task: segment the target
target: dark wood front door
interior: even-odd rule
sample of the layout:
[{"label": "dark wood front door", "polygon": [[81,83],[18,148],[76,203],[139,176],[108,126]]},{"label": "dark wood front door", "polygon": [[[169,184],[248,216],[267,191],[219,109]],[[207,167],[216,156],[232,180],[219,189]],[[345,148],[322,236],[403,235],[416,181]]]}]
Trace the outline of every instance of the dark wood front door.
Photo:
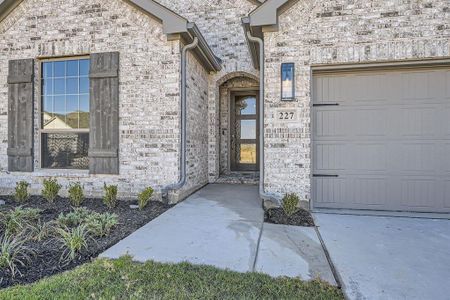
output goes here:
[{"label": "dark wood front door", "polygon": [[257,93],[253,93],[243,93],[233,94],[231,98],[231,171],[259,171],[259,109]]}]

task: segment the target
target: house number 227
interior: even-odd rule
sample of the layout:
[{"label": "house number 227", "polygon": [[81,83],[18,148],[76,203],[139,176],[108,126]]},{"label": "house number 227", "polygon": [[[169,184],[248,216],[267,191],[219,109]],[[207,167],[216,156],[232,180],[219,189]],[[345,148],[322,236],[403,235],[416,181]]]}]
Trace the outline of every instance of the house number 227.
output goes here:
[{"label": "house number 227", "polygon": [[294,120],[295,113],[291,111],[291,112],[282,111],[278,113],[279,115],[279,120]]}]

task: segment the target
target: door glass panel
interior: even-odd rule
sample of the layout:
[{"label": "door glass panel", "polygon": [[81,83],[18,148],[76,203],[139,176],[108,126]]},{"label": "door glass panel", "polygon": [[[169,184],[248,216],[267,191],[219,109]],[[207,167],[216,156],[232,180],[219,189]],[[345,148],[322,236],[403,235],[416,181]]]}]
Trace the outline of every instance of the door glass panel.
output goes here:
[{"label": "door glass panel", "polygon": [[240,144],[239,155],[239,160],[238,158],[239,163],[244,164],[256,164],[257,162],[257,157],[256,144]]},{"label": "door glass panel", "polygon": [[256,120],[241,120],[240,123],[240,132],[241,134],[240,139],[256,139]]},{"label": "door glass panel", "polygon": [[246,98],[242,98],[237,101],[236,102],[236,111],[237,115],[256,115],[257,112],[256,107],[256,98],[254,97],[248,97]]}]

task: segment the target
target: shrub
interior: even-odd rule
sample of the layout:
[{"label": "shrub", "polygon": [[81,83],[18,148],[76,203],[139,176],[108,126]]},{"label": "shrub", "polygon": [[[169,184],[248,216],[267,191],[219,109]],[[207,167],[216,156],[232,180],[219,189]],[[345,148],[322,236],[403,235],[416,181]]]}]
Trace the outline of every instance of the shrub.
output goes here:
[{"label": "shrub", "polygon": [[97,237],[101,237],[108,236],[113,228],[118,224],[118,216],[115,214],[109,214],[111,213],[100,214],[96,213],[89,216],[86,221],[87,228],[89,229],[90,233]]},{"label": "shrub", "polygon": [[65,214],[60,214],[57,219],[57,224],[61,226],[62,227],[75,227],[80,225],[84,223],[91,213],[96,213],[82,207],[80,208],[75,208],[72,212]]},{"label": "shrub", "polygon": [[139,209],[142,210],[147,206],[153,194],[154,190],[150,187],[148,187],[138,195],[138,201]]},{"label": "shrub", "polygon": [[58,183],[56,179],[45,179],[43,183],[44,187],[42,191],[42,195],[48,202],[53,203],[57,196],[62,186]]},{"label": "shrub", "polygon": [[0,212],[0,224],[3,228],[5,233],[8,235],[17,235],[23,232],[29,225],[33,225],[38,221],[41,211],[42,210],[27,208],[18,207],[13,210],[5,212]]},{"label": "shrub", "polygon": [[9,269],[13,278],[17,274],[22,275],[17,267],[24,266],[26,263],[31,261],[30,256],[36,253],[30,248],[25,245],[26,241],[25,239],[17,237],[16,238],[7,235],[3,235],[0,239],[0,269],[3,270]]},{"label": "shrub", "polygon": [[61,257],[61,261],[73,261],[76,257],[77,254],[88,248],[89,232],[85,224],[74,228],[65,227],[61,228],[59,227],[55,228],[57,235],[56,240],[61,244],[61,248],[64,249]]},{"label": "shrub", "polygon": [[295,194],[288,194],[284,196],[282,202],[282,207],[285,214],[290,217],[298,211],[299,197]]},{"label": "shrub", "polygon": [[28,182],[24,181],[21,181],[16,184],[16,185],[14,197],[15,201],[19,203],[23,203],[28,200],[30,196],[28,190],[28,189],[30,185]]},{"label": "shrub", "polygon": [[116,207],[117,205],[117,197],[118,189],[117,185],[109,185],[104,184],[104,188],[105,194],[103,198],[103,201],[106,206],[111,209]]},{"label": "shrub", "polygon": [[75,183],[77,184],[71,184],[68,191],[69,193],[69,197],[70,201],[73,206],[78,207],[84,202],[84,195],[83,188],[80,183]]}]

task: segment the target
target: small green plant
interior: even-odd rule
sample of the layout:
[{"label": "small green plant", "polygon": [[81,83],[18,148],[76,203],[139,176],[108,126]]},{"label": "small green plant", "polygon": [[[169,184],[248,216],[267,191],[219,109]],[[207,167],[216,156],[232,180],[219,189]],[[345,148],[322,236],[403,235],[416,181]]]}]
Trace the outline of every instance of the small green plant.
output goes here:
[{"label": "small green plant", "polygon": [[112,209],[116,207],[117,205],[117,200],[118,186],[116,185],[110,185],[108,186],[105,182],[104,186],[105,196],[104,194],[103,201],[104,203],[108,208]]},{"label": "small green plant", "polygon": [[74,183],[76,184],[71,184],[68,191],[69,195],[70,203],[71,201],[72,206],[77,207],[79,207],[84,201],[84,193],[82,185],[79,183]]},{"label": "small green plant", "polygon": [[45,179],[43,183],[43,186],[42,195],[48,202],[53,203],[56,198],[57,197],[62,186],[58,183],[56,179]]},{"label": "small green plant", "polygon": [[60,243],[63,250],[61,257],[61,261],[66,262],[75,260],[77,254],[88,248],[89,232],[86,225],[81,225],[75,228],[61,227],[56,227],[55,230],[57,235],[56,240]]},{"label": "small green plant", "polygon": [[0,236],[0,269],[5,270],[9,269],[13,278],[17,274],[21,275],[21,274],[18,268],[21,266],[25,266],[27,262],[31,261],[30,257],[35,253],[33,250],[25,245],[26,240],[21,237],[14,237],[6,235]]},{"label": "small green plant", "polygon": [[138,205],[140,210],[143,210],[148,204],[153,194],[154,190],[150,187],[148,187],[138,195]]},{"label": "small green plant", "polygon": [[61,213],[58,217],[56,221],[59,226],[64,227],[69,227],[69,228],[78,226],[84,223],[91,214],[96,213],[82,207],[79,208],[75,208],[72,212],[65,214]]},{"label": "small green plant", "polygon": [[8,211],[4,212],[0,212],[0,225],[3,229],[3,230],[7,235],[11,235],[16,236],[23,232],[28,226],[33,225],[37,222],[40,216],[41,210],[28,208],[17,207],[13,210]]},{"label": "small green plant", "polygon": [[97,237],[104,237],[109,235],[111,231],[118,223],[118,215],[114,214],[107,213],[101,214],[96,213],[88,217],[86,221],[87,228],[88,228],[91,234]]},{"label": "small green plant", "polygon": [[52,234],[54,230],[53,222],[43,222],[40,220],[34,225],[29,225],[28,228],[27,236],[32,240],[37,242],[41,242],[48,239]]},{"label": "small green plant", "polygon": [[299,201],[299,197],[295,194],[288,194],[283,197],[282,204],[283,211],[284,211],[286,215],[290,217],[295,214],[298,210]]},{"label": "small green plant", "polygon": [[14,197],[15,201],[19,203],[23,203],[27,201],[28,200],[30,196],[28,190],[30,186],[31,185],[27,182],[25,181],[21,181],[16,184],[16,185]]}]

